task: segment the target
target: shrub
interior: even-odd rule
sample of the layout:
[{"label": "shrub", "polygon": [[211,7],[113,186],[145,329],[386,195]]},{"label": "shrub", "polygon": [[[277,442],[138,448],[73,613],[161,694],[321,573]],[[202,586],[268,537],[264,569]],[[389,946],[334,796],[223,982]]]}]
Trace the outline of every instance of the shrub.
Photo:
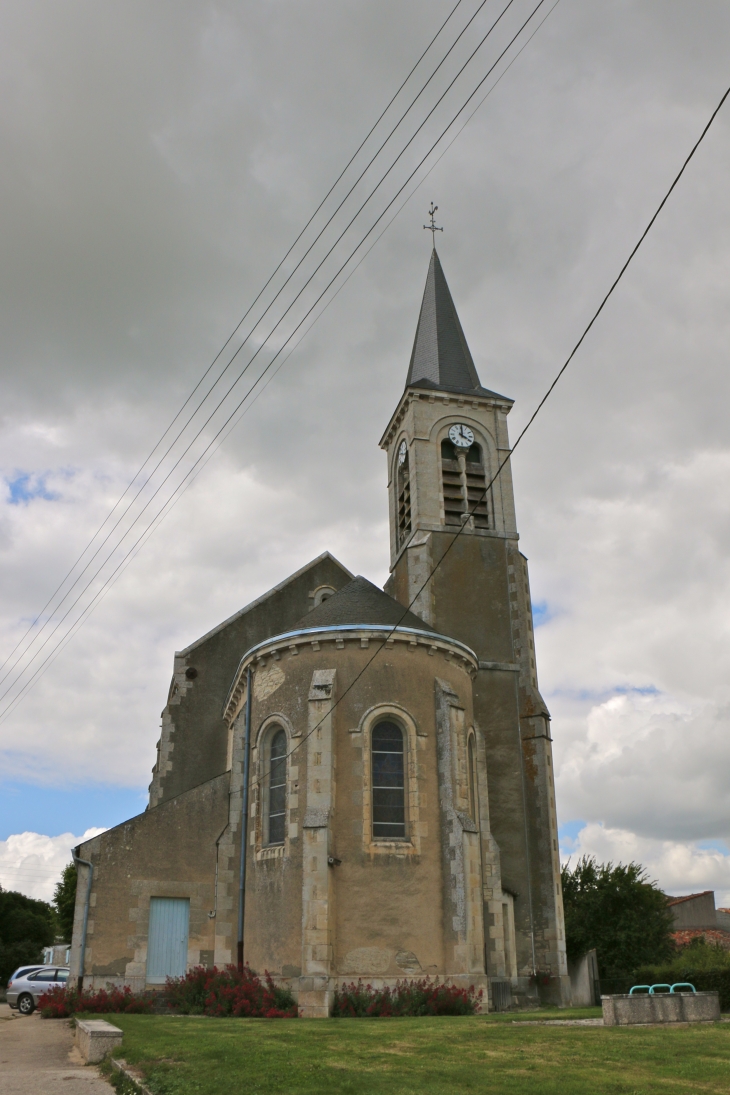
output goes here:
[{"label": "shrub", "polygon": [[643,868],[638,864],[599,864],[594,857],[583,856],[572,868],[568,862],[561,871],[568,959],[576,960],[595,947],[602,978],[620,978],[625,972],[641,965],[663,964],[671,958],[674,949],[671,934],[673,920],[664,895],[653,882],[649,881]]},{"label": "shrub", "polygon": [[188,972],[184,977],[175,979],[168,978],[162,996],[168,1007],[186,1014],[198,1014],[219,1017],[228,1016],[258,1018],[292,1018],[298,1015],[295,1001],[289,990],[275,985],[267,971],[263,981],[247,966],[240,972],[236,966],[230,965],[223,969],[198,967]]},{"label": "shrub", "polygon": [[62,941],[70,943],[72,938],[77,886],[77,871],[75,863],[71,862],[64,868],[60,881],[56,884],[54,892],[53,903],[56,912],[58,928]]},{"label": "shrub", "polygon": [[0,981],[3,985],[18,966],[42,961],[43,948],[53,943],[56,930],[54,909],[46,902],[30,898],[18,892],[4,890],[0,885]]},{"label": "shrub", "polygon": [[474,1015],[479,1009],[483,994],[472,986],[467,989],[434,981],[428,978],[413,981],[399,980],[394,987],[375,988],[360,981],[342,985],[336,990],[332,1012],[333,1017],[373,1017],[451,1015]]},{"label": "shrub", "polygon": [[716,970],[730,967],[730,952],[723,947],[713,942],[709,942],[700,936],[692,940],[688,945],[678,947],[670,962],[661,964],[663,968],[670,968],[678,970],[684,970],[690,967],[697,970]]},{"label": "shrub", "polygon": [[149,1013],[153,1011],[156,994],[148,992],[139,994],[133,993],[129,986],[108,988],[95,991],[83,991],[79,993],[75,988],[56,986],[39,998],[38,1007],[43,1018],[65,1018],[77,1013]]}]

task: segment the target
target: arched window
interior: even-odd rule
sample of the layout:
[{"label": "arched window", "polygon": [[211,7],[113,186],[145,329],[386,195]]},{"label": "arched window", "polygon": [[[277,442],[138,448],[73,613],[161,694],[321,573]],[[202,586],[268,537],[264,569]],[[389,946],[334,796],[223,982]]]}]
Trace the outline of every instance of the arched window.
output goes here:
[{"label": "arched window", "polygon": [[317,607],[326,600],[333,595],[337,591],[331,586],[328,585],[318,586],[314,592],[313,597],[313,607]]},{"label": "arched window", "polygon": [[444,520],[446,525],[462,525],[462,513],[470,512],[476,528],[486,529],[490,527],[488,497],[485,493],[486,479],[482,448],[474,442],[463,454],[464,458],[463,469],[459,460],[460,453],[456,451],[450,440],[446,437],[441,444],[442,483],[444,500]]},{"label": "arched window", "polygon": [[467,755],[469,801],[470,813],[473,820],[477,821],[478,809],[477,786],[476,780],[475,751],[474,747],[475,741],[473,734],[468,738]]},{"label": "arched window", "polygon": [[375,726],[372,732],[371,750],[372,754],[372,814],[373,838],[386,840],[405,839],[406,834],[405,815],[405,788],[404,735],[400,727],[392,721],[382,721]]},{"label": "arched window", "polygon": [[286,804],[286,768],[287,736],[282,727],[274,730],[269,740],[268,775],[268,844],[284,844],[285,836]]},{"label": "arched window", "polygon": [[408,448],[404,439],[399,446],[397,458],[397,525],[398,547],[402,545],[410,534],[411,530],[411,497]]}]

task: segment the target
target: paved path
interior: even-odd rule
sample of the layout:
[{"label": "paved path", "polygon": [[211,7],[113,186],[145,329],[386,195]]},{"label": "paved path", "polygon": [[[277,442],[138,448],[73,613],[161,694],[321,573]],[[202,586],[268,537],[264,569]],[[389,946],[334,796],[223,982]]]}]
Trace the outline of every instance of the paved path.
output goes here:
[{"label": "paved path", "polygon": [[0,1004],[0,1095],[113,1095],[113,1089],[93,1066],[86,1066],[73,1043],[73,1035],[68,1020],[41,1020],[37,1012],[28,1017],[20,1016],[6,1004]]}]

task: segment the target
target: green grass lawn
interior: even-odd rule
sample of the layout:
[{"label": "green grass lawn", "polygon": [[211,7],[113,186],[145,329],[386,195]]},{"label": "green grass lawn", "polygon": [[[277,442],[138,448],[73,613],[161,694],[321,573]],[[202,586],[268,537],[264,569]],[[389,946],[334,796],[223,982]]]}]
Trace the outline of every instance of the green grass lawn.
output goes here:
[{"label": "green grass lawn", "polygon": [[667,1028],[618,1028],[515,1025],[513,1019],[569,1018],[600,1014],[598,1009],[476,1017],[404,1019],[256,1020],[129,1015],[111,1015],[107,1018],[125,1031],[122,1057],[142,1071],[154,1095],[328,1095],[333,1092],[360,1095],[457,1095],[461,1093],[579,1095],[705,1092],[726,1095],[730,1089],[730,1024]]}]

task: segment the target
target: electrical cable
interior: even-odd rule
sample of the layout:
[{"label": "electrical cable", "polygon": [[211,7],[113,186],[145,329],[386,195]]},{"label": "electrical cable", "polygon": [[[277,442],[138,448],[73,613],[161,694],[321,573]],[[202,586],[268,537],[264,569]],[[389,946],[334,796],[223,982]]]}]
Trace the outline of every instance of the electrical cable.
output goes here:
[{"label": "electrical cable", "polygon": [[[374,195],[456,81],[466,68],[515,0],[510,0],[430,111],[323,258],[223,396],[162,481],[157,489],[83,589],[83,595],[140,518],[179,465],[268,342],[357,218]],[[256,327],[282,292],[391,137],[455,46],[463,34],[487,1],[482,1],[446,54],[338,206],[233,355],[196,409],[171,443],[133,499],[78,575],[54,610],[54,615],[77,585],[165,459],[255,331]],[[1,685],[21,659],[26,655],[51,622],[53,613],[0,680]],[[0,701],[20,679],[58,628],[58,624],[16,678],[0,696]],[[72,603],[71,610],[78,603],[78,599]]]},{"label": "electrical cable", "polygon": [[[380,222],[387,212],[420,169],[425,162],[479,90],[511,47],[545,1],[546,0],[540,0],[536,6],[507,44],[494,62],[473,90],[445,128],[398,190],[392,199],[388,203],[370,228],[337,271],[282,345],[269,362],[257,379],[253,383],[248,391],[239,402],[186,474],[177,489],[178,489],[193,472],[215,442],[218,437],[223,432],[242,405],[270,369],[279,356],[319,304],[328,291],[351,260]],[[219,408],[235,386],[242,373],[239,377],[229,389],[223,399],[209,417],[188,446],[151,497],[147,502],[140,513],[125,534],[117,547],[122,543],[141,516],[157,495],[170,477],[192,445],[202,432],[207,424]],[[0,695],[0,699],[5,698],[9,690],[15,686],[22,678],[43,649],[50,640],[61,625],[78,602],[83,594],[90,584],[90,581],[85,588],[69,608],[62,618],[58,622],[48,637],[26,665],[21,672],[6,690]],[[107,578],[101,588],[84,611],[83,615],[85,616],[98,600],[102,594],[107,585],[114,577],[127,558],[134,550],[146,533],[144,532],[138,538],[112,573]],[[39,670],[36,671],[20,692],[11,701],[9,705],[0,715],[0,723],[4,720],[5,716],[11,711],[27,689],[28,685],[37,677]],[[172,499],[173,495],[163,506],[159,513],[162,513]],[[101,568],[99,568],[91,580],[98,575]],[[385,177],[393,169],[391,165]],[[259,347],[254,356],[255,357],[262,347]],[[46,664],[47,659],[42,663],[41,668]],[[367,202],[360,208],[362,209]],[[102,566],[106,564],[107,559]],[[335,244],[328,254],[331,252]]]},{"label": "electrical cable", "polygon": [[[719,102],[638,240],[571,351],[517,437],[508,454],[499,464],[496,471],[468,512],[471,518],[485,498],[547,401],[591,330],[674,190],[730,93],[729,86]],[[298,740],[296,745],[285,757],[290,757],[324,722],[354,687],[386,645],[426,588],[466,528],[466,522],[454,535],[442,555],[419,587],[399,619],[361,669],[325,715],[308,733]],[[269,772],[261,774],[253,785],[257,785]]]},{"label": "electrical cable", "polygon": [[233,430],[265,391],[296,348],[334,301],[345,286],[385,233],[412,199],[441,160],[464,130],[470,121],[512,66],[529,43],[561,1],[555,0],[552,6],[529,37],[502,72],[454,136],[378,235],[371,245],[364,253],[324,307],[295,343],[251,402],[235,420],[218,441],[175,500],[173,506],[177,504],[182,494],[194,481],[209,461],[211,457],[221,446]]},{"label": "electrical cable", "polygon": [[[290,349],[263,386],[225,432],[205,458],[201,465],[178,493],[170,509],[176,505],[182,495],[195,480],[212,457],[269,386],[280,370],[316,323],[331,305],[380,240],[418,191],[467,126],[470,121],[515,62],[550,15],[561,1],[555,0],[552,6],[529,37],[495,81],[454,136],[381,231],[322,309]],[[153,532],[159,527],[157,517],[153,523]]]},{"label": "electrical cable", "polygon": [[[446,18],[352,156],[323,198],[233,330],[231,334],[206,369],[122,494],[82,552],[24,634],[0,665],[0,672],[37,623],[93,543],[155,453],[186,407],[272,281],[316,217],[362,149],[410,79],[414,72],[436,41],[463,1],[458,0]],[[468,26],[483,5],[483,2],[467,25]]]}]

